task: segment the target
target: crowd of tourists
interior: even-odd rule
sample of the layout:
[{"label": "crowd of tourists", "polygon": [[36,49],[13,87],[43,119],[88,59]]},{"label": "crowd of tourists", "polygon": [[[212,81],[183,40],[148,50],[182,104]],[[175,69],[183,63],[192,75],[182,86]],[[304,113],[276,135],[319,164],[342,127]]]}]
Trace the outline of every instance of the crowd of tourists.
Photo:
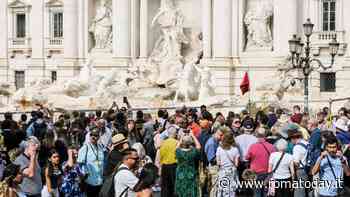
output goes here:
[{"label": "crowd of tourists", "polygon": [[[127,196],[148,197],[158,195],[165,197],[189,197],[206,196],[219,197],[250,196],[263,197],[267,196],[288,197],[318,196],[323,197],[344,195],[350,183],[347,177],[350,173],[348,162],[350,158],[350,112],[345,107],[332,114],[327,107],[314,114],[303,113],[298,105],[289,110],[277,109],[270,107],[253,115],[247,110],[225,114],[220,113],[212,114],[204,105],[197,109],[185,107],[176,109],[175,113],[170,114],[165,110],[159,110],[156,117],[138,110],[134,118],[131,110],[126,107],[120,109],[114,104],[108,111],[82,112],[63,112],[56,118],[48,109],[41,107],[30,114],[22,114],[19,120],[14,120],[12,113],[5,113],[1,123],[0,142],[0,197],[123,197]],[[305,185],[293,186],[294,181],[319,182],[326,181],[339,184],[309,186]],[[250,182],[254,185],[241,185]],[[261,188],[258,183],[263,183]]]}]

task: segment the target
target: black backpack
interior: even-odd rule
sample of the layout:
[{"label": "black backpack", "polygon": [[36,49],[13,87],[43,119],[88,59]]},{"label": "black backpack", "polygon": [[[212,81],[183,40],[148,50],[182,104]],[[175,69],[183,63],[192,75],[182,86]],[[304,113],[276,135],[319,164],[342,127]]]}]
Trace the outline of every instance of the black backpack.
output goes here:
[{"label": "black backpack", "polygon": [[[114,178],[117,173],[122,170],[130,170],[126,167],[121,167],[109,176],[106,179],[103,184],[98,197],[111,197],[115,196],[114,183]],[[128,186],[121,194],[120,196],[122,196],[126,193],[129,188]]]},{"label": "black backpack", "polygon": [[47,126],[45,122],[40,123],[34,122],[33,125],[33,134],[37,139],[41,141],[42,140],[44,139],[47,132]]}]

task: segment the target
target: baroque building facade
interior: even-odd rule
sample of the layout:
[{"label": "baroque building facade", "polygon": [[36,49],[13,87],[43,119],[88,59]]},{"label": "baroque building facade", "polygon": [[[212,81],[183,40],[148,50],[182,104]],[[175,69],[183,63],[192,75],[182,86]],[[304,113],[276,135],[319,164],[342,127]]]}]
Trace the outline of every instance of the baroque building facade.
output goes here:
[{"label": "baroque building facade", "polygon": [[[167,74],[176,72],[176,66],[181,67],[195,58],[199,53],[203,52],[202,64],[206,64],[213,74],[216,95],[240,95],[239,86],[244,73],[248,71],[251,82],[251,99],[258,102],[267,99],[285,83],[289,84],[290,77],[282,67],[288,64],[289,49],[288,42],[294,33],[303,37],[302,25],[308,17],[315,25],[311,41],[311,54],[326,64],[330,63],[328,44],[335,36],[341,45],[333,67],[327,70],[317,70],[313,72],[310,81],[310,98],[313,104],[325,104],[329,98],[345,97],[349,95],[350,79],[350,52],[347,46],[350,41],[350,20],[346,20],[350,15],[350,1],[346,0],[0,0],[0,81],[9,83],[16,88],[27,87],[34,79],[43,78],[60,81],[68,80],[78,75],[83,65],[91,59],[96,72],[108,74],[113,68],[125,73],[132,64],[147,64],[151,62],[158,64],[158,76],[154,82],[162,84],[172,79]],[[294,88],[295,93],[289,95],[289,101],[302,104],[302,82]]]}]

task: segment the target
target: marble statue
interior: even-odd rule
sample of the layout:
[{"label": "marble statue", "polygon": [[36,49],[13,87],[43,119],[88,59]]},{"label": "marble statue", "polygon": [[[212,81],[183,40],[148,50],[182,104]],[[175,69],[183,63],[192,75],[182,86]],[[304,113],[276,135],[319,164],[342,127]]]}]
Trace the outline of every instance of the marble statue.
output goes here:
[{"label": "marble statue", "polygon": [[94,71],[93,64],[93,59],[89,58],[85,64],[83,65],[81,70],[79,74],[79,81],[86,83],[88,83],[91,77],[96,71],[95,69]]},{"label": "marble statue", "polygon": [[246,38],[247,40],[246,49],[265,48],[272,48],[272,31],[271,29],[273,13],[273,4],[271,0],[248,0],[248,6],[247,11],[244,18],[244,23],[247,30],[247,34]]},{"label": "marble statue", "polygon": [[175,5],[173,0],[161,0],[161,5],[158,12],[155,16],[152,21],[152,26],[159,25],[161,30],[161,35],[156,42],[153,50],[150,56],[149,64],[156,64],[158,67],[158,78],[156,81],[157,84],[165,84],[169,81],[176,78],[176,74],[181,70],[183,65],[182,60],[181,50],[182,44],[185,44],[189,42],[183,31],[183,22],[184,18],[179,9]]},{"label": "marble statue", "polygon": [[215,96],[215,92],[214,89],[215,85],[214,82],[213,77],[208,66],[202,66],[194,65],[194,68],[199,72],[200,78],[200,83],[198,100],[200,101],[204,101],[205,100],[209,97],[211,97]]},{"label": "marble statue", "polygon": [[94,36],[94,38],[95,44],[94,49],[110,49],[112,46],[112,10],[110,6],[110,2],[107,0],[100,0],[96,9],[96,13],[89,30]]},{"label": "marble statue", "polygon": [[193,61],[186,64],[184,66],[183,70],[179,74],[178,81],[178,85],[175,96],[174,101],[175,102],[177,102],[180,95],[184,97],[184,101],[187,102],[191,100],[195,100],[198,96],[198,83],[196,79],[197,79],[197,71],[194,66],[197,60],[193,60]]},{"label": "marble statue", "polygon": [[[268,96],[267,100],[270,101],[287,101],[291,99],[290,97],[294,97],[302,94],[303,86],[301,82],[302,82],[302,77],[298,70],[292,68],[290,64],[291,57],[287,57],[283,62],[277,65],[277,69],[273,76],[269,77],[273,80],[264,83],[257,87],[257,91],[261,91],[265,92],[265,95],[268,95],[267,92],[271,92],[272,94]],[[292,83],[292,81],[294,82],[296,83]]]}]

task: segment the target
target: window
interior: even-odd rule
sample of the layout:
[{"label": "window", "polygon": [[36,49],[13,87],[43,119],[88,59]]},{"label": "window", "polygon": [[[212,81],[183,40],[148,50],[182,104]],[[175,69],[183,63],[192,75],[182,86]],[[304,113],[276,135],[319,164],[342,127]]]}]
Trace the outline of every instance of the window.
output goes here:
[{"label": "window", "polygon": [[335,31],[336,24],[335,26],[336,20],[336,0],[323,0],[322,3],[322,7],[323,13],[322,11],[323,17],[323,31]]},{"label": "window", "polygon": [[51,81],[53,84],[56,80],[57,82],[57,71],[51,71]]},{"label": "window", "polygon": [[21,14],[16,14],[16,37],[19,38],[24,38],[26,35],[26,15],[23,13],[19,13]]},{"label": "window", "polygon": [[63,37],[63,13],[61,12],[54,12],[53,15],[53,37],[55,38],[59,38]]},{"label": "window", "polygon": [[16,89],[24,88],[25,84],[25,72],[23,71],[15,71],[15,83]]},{"label": "window", "polygon": [[320,91],[323,92],[335,92],[336,88],[336,74],[334,73],[320,73]]}]

